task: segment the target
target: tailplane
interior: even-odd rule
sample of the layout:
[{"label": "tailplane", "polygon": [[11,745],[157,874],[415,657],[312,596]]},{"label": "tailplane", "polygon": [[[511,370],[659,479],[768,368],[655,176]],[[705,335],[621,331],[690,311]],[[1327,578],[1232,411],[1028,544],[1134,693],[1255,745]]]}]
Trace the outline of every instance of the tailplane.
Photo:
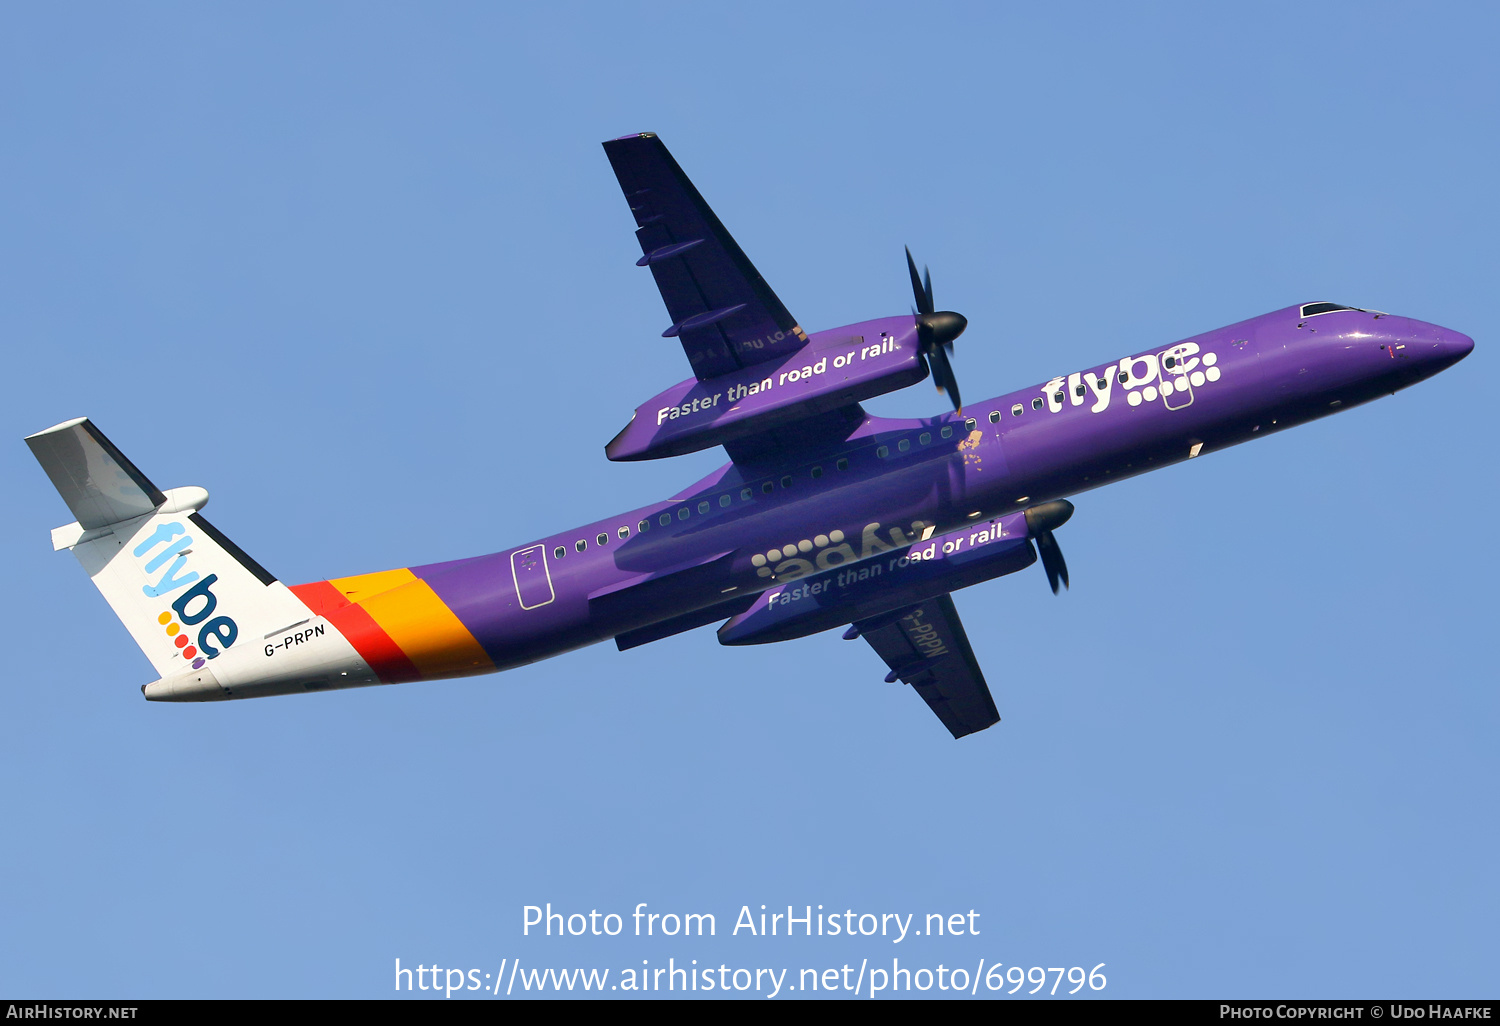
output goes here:
[{"label": "tailplane", "polygon": [[214,527],[199,512],[209,497],[203,488],[158,489],[85,417],[27,436],[26,441],[77,520],[52,532],[54,550],[70,549],[163,679],[201,678],[204,698],[229,697],[214,680],[213,662],[235,645],[252,646],[263,637],[307,622],[312,612],[287,588]]}]

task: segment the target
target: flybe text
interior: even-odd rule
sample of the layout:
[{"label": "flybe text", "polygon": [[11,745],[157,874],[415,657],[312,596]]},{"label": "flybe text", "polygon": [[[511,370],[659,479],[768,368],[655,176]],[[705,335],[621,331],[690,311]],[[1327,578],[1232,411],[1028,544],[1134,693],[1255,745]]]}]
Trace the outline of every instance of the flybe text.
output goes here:
[{"label": "flybe text", "polygon": [[[149,581],[141,590],[149,598],[163,598],[175,592],[181,592],[157,618],[177,656],[189,661],[195,669],[201,667],[204,659],[213,659],[238,638],[238,625],[227,615],[216,615],[219,600],[211,588],[220,579],[213,572],[203,577],[195,570],[188,569],[188,556],[193,553],[194,540],[181,521],[162,521],[131,550]],[[195,644],[189,641],[189,628],[197,628]]]},{"label": "flybe text", "polygon": [[1217,353],[1203,351],[1198,343],[1189,341],[1179,343],[1159,353],[1150,353],[1126,359],[1097,371],[1080,372],[1054,377],[1040,387],[1048,412],[1059,413],[1067,406],[1088,405],[1091,413],[1101,413],[1109,407],[1118,391],[1132,408],[1160,400],[1167,409],[1179,409],[1193,403],[1194,390],[1220,380],[1222,372]]}]

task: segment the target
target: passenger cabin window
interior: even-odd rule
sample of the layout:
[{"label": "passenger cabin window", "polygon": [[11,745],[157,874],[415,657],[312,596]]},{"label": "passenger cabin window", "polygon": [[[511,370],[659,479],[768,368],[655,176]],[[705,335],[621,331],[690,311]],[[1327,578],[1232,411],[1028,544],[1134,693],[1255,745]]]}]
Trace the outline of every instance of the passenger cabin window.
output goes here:
[{"label": "passenger cabin window", "polygon": [[1083,397],[1085,394],[1085,385],[1080,381],[1075,388],[1075,394],[1079,397]]},{"label": "passenger cabin window", "polygon": [[682,507],[678,511],[677,515],[679,520],[685,520],[689,518],[690,514],[690,510],[686,507]]},{"label": "passenger cabin window", "polygon": [[748,501],[752,498],[753,491],[750,487],[746,487],[741,489],[740,497],[742,501]]},{"label": "passenger cabin window", "polygon": [[1041,411],[1043,402],[1042,398],[1038,397],[1032,400],[1032,410]]},{"label": "passenger cabin window", "polygon": [[607,545],[609,538],[608,533],[601,533],[597,535],[596,542],[599,546],[603,546]]},{"label": "passenger cabin window", "polygon": [[587,547],[587,541],[583,539],[575,541],[575,550],[581,553],[585,551]]},{"label": "passenger cabin window", "polygon": [[710,504],[706,499],[698,504],[698,513],[701,515],[709,513],[710,509]]},{"label": "passenger cabin window", "polygon": [[1012,408],[1012,416],[1018,417],[1022,415],[1024,411],[1023,405],[1019,404],[1015,404]]},{"label": "passenger cabin window", "polygon": [[[1129,372],[1122,370],[1117,373],[1117,379],[1119,383],[1124,384],[1129,380]],[[1102,388],[1102,381],[1101,386]]]},{"label": "passenger cabin window", "polygon": [[909,450],[911,444],[909,439],[901,439],[898,443],[898,451],[904,452]]},{"label": "passenger cabin window", "polygon": [[650,522],[644,519],[638,523],[637,528],[638,533],[643,533],[649,530]]},{"label": "passenger cabin window", "polygon": [[953,429],[951,425],[944,425],[940,431],[940,436],[945,439],[952,437]]},{"label": "passenger cabin window", "polygon": [[721,508],[728,508],[732,503],[732,496],[726,493],[719,498],[719,504]]},{"label": "passenger cabin window", "polygon": [[811,468],[810,474],[813,479],[820,479],[823,473],[821,466],[815,466]]},{"label": "passenger cabin window", "polygon": [[763,493],[770,494],[774,491],[774,482],[768,481],[763,483],[762,488]]},{"label": "passenger cabin window", "polygon": [[991,412],[989,415],[989,420],[991,424],[998,423],[1001,418],[1001,412],[997,410]]},{"label": "passenger cabin window", "polygon": [[969,418],[965,420],[965,428],[966,432],[973,432],[978,424],[974,418]]},{"label": "passenger cabin window", "polygon": [[789,474],[781,479],[781,487],[784,489],[790,488],[794,479]]},{"label": "passenger cabin window", "polygon": [[559,560],[565,557],[566,549],[564,546],[557,546],[554,550],[554,558]]},{"label": "passenger cabin window", "polygon": [[663,512],[658,519],[661,526],[668,526],[671,522],[671,513]]},{"label": "passenger cabin window", "polygon": [[889,454],[889,447],[882,445],[877,448],[876,452],[877,458],[886,458]]},{"label": "passenger cabin window", "polygon": [[628,526],[621,526],[617,533],[619,538],[623,540],[629,537],[630,530]]},{"label": "passenger cabin window", "polygon": [[849,460],[846,458],[841,458],[837,461],[836,466],[839,471],[846,471],[849,467]]}]

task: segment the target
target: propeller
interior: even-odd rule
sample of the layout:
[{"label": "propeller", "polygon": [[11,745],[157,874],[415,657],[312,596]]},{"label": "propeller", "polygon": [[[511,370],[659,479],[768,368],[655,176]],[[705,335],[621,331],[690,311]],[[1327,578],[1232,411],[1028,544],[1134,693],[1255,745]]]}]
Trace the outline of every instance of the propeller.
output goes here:
[{"label": "propeller", "polygon": [[955,312],[935,310],[930,272],[924,266],[924,276],[919,278],[914,260],[908,246],[906,256],[916,304],[915,314],[921,351],[927,360],[935,383],[939,391],[948,395],[957,411],[962,409],[958,386],[950,362],[953,351],[953,342],[967,327],[967,318]]},{"label": "propeller", "polygon": [[1064,558],[1052,532],[1048,530],[1037,537],[1038,549],[1053,595],[1059,594],[1059,582],[1064,587],[1068,587],[1069,583],[1067,567]]},{"label": "propeller", "polygon": [[1065,588],[1069,586],[1069,577],[1065,560],[1053,534],[1053,530],[1067,522],[1074,511],[1073,505],[1064,499],[1040,504],[1024,510],[1029,534],[1034,538],[1053,593],[1059,593],[1059,584]]}]

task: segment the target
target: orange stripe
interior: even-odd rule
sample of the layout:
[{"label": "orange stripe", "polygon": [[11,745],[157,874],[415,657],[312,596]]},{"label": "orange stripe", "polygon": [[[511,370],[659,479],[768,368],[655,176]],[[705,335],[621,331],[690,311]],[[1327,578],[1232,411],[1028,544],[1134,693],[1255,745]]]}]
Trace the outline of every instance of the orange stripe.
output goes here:
[{"label": "orange stripe", "polygon": [[494,669],[494,665],[472,634],[424,580],[412,578],[409,583],[372,595],[359,604],[398,646],[425,677],[443,677],[488,672]]},{"label": "orange stripe", "polygon": [[421,679],[424,675],[380,626],[372,619],[367,611],[358,605],[348,605],[324,615],[355,648],[366,662],[384,683],[402,683]]}]

